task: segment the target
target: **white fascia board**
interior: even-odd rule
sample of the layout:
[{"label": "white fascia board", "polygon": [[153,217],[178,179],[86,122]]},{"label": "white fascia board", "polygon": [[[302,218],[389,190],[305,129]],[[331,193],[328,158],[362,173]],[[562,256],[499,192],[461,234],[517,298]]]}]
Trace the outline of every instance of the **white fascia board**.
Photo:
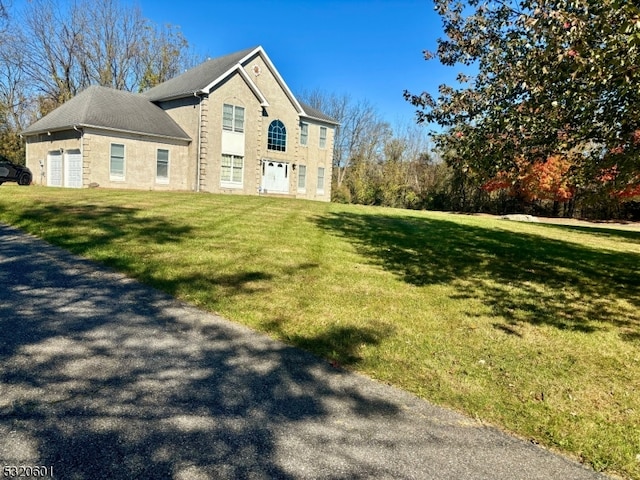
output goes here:
[{"label": "white fascia board", "polygon": [[279,73],[270,59],[263,48],[260,46],[253,51],[240,61],[243,63],[247,61],[247,60],[255,55],[255,53],[259,53],[263,58],[268,67],[285,93],[292,103],[299,114],[304,114],[304,111],[299,103],[291,91],[282,77]]},{"label": "white fascia board", "polygon": [[207,85],[201,89],[201,92],[210,93],[213,88],[219,83],[229,76],[235,70],[245,62],[247,58],[254,56],[256,52],[258,52],[263,47],[257,47],[244,57],[237,63]]},{"label": "white fascia board", "polygon": [[233,73],[233,71],[237,69],[237,65],[234,65],[234,66],[215,79],[209,84],[200,90],[202,92],[210,94],[211,92],[217,84],[221,83],[222,81]]},{"label": "white fascia board", "polygon": [[262,107],[268,107],[269,104],[266,98],[241,65],[239,64],[237,67],[238,71],[249,87],[260,101]]},{"label": "white fascia board", "polygon": [[309,114],[308,115],[305,111],[301,116],[304,120],[314,122],[318,124],[321,124],[329,126],[331,128],[333,128],[341,126],[340,122],[326,120],[326,119],[319,118]]},{"label": "white fascia board", "polygon": [[211,94],[214,88],[225,79],[237,71],[261,103],[261,106],[268,108],[269,104],[266,98],[257,86],[251,79],[244,69],[241,64],[237,64],[221,75],[208,85],[202,89],[202,92]]},{"label": "white fascia board", "polygon": [[262,106],[269,106],[268,102],[264,96],[257,87],[244,70],[243,65],[257,54],[261,55],[267,66],[274,76],[276,80],[292,103],[298,114],[305,115],[305,112],[268,56],[262,46],[258,46],[246,55],[235,65],[204,87],[201,91],[210,93],[213,88],[234,72],[234,70],[239,69],[241,74],[250,87],[261,101]]},{"label": "white fascia board", "polygon": [[163,139],[175,141],[187,144],[191,143],[192,140],[189,138],[163,135],[137,131],[127,130],[95,125],[78,123],[76,124],[63,127],[59,127],[52,129],[40,130],[24,134],[25,137],[30,137],[68,131],[76,129],[89,129],[93,131],[110,132],[127,135],[144,137],[158,139]]}]

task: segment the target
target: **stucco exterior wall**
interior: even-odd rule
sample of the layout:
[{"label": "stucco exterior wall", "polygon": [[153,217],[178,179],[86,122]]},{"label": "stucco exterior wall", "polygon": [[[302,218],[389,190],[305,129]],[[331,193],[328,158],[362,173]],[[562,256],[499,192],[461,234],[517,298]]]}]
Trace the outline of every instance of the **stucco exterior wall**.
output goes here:
[{"label": "stucco exterior wall", "polygon": [[206,119],[206,111],[207,99],[195,96],[188,97],[159,103],[159,106],[188,134],[192,141],[188,146],[188,168],[186,169],[188,190],[197,190],[197,180],[196,171],[198,163],[199,148],[207,149],[201,140],[199,143],[198,132],[199,125],[198,118],[201,114]]},{"label": "stucco exterior wall", "polygon": [[[290,161],[295,162],[298,158],[300,144],[299,139],[300,133],[299,114],[291,100],[280,85],[264,60],[260,55],[257,55],[243,65],[247,73],[266,98],[270,105],[265,110],[265,115],[262,119],[261,131],[263,140],[259,146],[259,155],[263,158],[279,161]],[[275,120],[280,120],[285,126],[287,133],[286,152],[281,152],[267,149],[267,136],[269,124]],[[253,67],[259,67],[260,75],[255,75]],[[294,190],[292,183],[290,191]]]},{"label": "stucco exterior wall", "polygon": [[[91,183],[97,183],[100,187],[111,188],[117,188],[159,190],[192,190],[195,176],[191,177],[187,174],[190,170],[188,154],[188,144],[138,136],[131,136],[116,134],[104,135],[94,131],[86,131],[85,136],[85,146],[84,157],[90,172]],[[125,173],[123,181],[110,178],[110,158],[111,144],[120,144],[125,146]],[[169,181],[165,183],[156,179],[157,149],[169,150]]]},{"label": "stucco exterior wall", "polygon": [[[311,200],[330,201],[331,197],[331,184],[335,127],[329,124],[317,123],[312,120],[303,118],[301,121],[308,124],[308,139],[307,146],[300,145],[299,164],[307,166],[306,175],[306,187],[303,192],[297,189],[298,181],[296,174],[296,186],[297,198],[303,198]],[[324,168],[324,189],[321,191],[317,189],[318,181],[318,168]],[[327,130],[326,143],[324,148],[320,148],[320,128],[324,126]]]},{"label": "stucco exterior wall", "polygon": [[[208,114],[208,168],[206,172],[206,191],[222,193],[237,193],[253,195],[257,194],[260,186],[260,151],[262,124],[262,108],[258,99],[241,76],[236,73],[220,85],[209,97]],[[243,182],[242,188],[225,187],[221,185],[221,159],[223,153],[233,153],[229,151],[223,152],[222,140],[223,132],[222,120],[224,103],[245,108],[244,123],[244,132],[240,134],[235,132],[224,132],[229,135],[244,136],[244,159]]]},{"label": "stucco exterior wall", "polygon": [[[46,185],[47,154],[51,151],[66,151],[74,149],[80,150],[83,158],[83,187],[96,186],[107,188],[162,190],[192,190],[195,176],[195,168],[192,178],[188,174],[190,168],[188,155],[189,145],[185,142],[164,140],[136,135],[128,135],[89,129],[85,129],[82,135],[76,130],[27,137],[27,165],[34,174],[34,184]],[[110,178],[110,160],[111,144],[125,145],[125,173],[123,181]],[[158,181],[156,177],[157,149],[169,150],[169,182]],[[39,165],[43,160],[43,168]]]},{"label": "stucco exterior wall", "polygon": [[[259,146],[258,155],[262,158],[271,160],[289,162],[297,165],[302,164],[307,166],[307,175],[306,188],[304,192],[298,192],[298,177],[299,169],[293,170],[289,178],[290,183],[289,188],[290,195],[301,198],[324,201],[331,201],[331,175],[334,129],[334,125],[321,123],[305,118],[301,118],[296,108],[276,77],[271,71],[267,63],[259,53],[243,64],[244,69],[267,99],[270,105],[265,109],[267,115],[262,118],[261,135],[262,141]],[[286,153],[267,149],[267,137],[269,124],[275,119],[282,120],[287,130],[287,144]],[[317,189],[318,167],[325,167],[325,187],[321,193]],[[309,124],[308,142],[306,146],[300,145],[301,127],[301,122]],[[320,125],[327,127],[327,139],[326,148],[319,148]],[[259,76],[255,74],[256,67],[260,72]]]},{"label": "stucco exterior wall", "polygon": [[[329,201],[331,197],[331,175],[334,126],[330,124],[321,124],[327,128],[326,148],[319,148],[320,124],[309,119],[303,119],[309,126],[309,139],[307,147],[300,145],[301,119],[297,109],[261,55],[257,54],[243,65],[245,71],[265,97],[270,106],[263,108],[258,98],[240,74],[235,73],[215,88],[208,98],[206,127],[203,139],[207,146],[206,160],[202,161],[207,165],[202,172],[201,187],[202,191],[225,193],[255,194],[259,193],[262,180],[262,161],[286,162],[289,166],[289,196],[324,201]],[[223,152],[222,138],[223,134],[222,121],[224,103],[245,108],[244,145],[244,167],[242,188],[221,185],[221,160]],[[268,149],[267,141],[269,124],[275,120],[280,120],[285,126],[287,134],[286,150],[284,152]],[[298,164],[307,165],[307,188],[303,191],[298,191]],[[323,192],[317,189],[318,168],[323,166],[325,173],[325,186]]]},{"label": "stucco exterior wall", "polygon": [[60,132],[53,132],[49,135],[45,133],[26,138],[26,165],[31,171],[33,175],[33,183],[37,185],[46,185],[46,162],[48,153],[52,151],[65,151],[78,149],[82,151],[81,138],[81,132],[74,130]]}]

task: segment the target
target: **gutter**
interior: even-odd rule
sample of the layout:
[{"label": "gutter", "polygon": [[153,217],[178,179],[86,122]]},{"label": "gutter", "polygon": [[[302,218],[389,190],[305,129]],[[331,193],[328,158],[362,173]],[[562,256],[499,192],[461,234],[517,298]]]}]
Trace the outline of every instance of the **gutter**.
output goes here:
[{"label": "gutter", "polygon": [[164,139],[168,139],[176,141],[189,143],[192,139],[189,137],[179,137],[171,135],[165,135],[149,133],[140,131],[126,130],[96,125],[86,124],[75,124],[73,125],[47,130],[40,130],[26,133],[22,133],[25,137],[34,136],[42,134],[50,134],[54,132],[65,131],[72,127],[75,130],[86,128],[110,132],[122,133],[152,138]]}]

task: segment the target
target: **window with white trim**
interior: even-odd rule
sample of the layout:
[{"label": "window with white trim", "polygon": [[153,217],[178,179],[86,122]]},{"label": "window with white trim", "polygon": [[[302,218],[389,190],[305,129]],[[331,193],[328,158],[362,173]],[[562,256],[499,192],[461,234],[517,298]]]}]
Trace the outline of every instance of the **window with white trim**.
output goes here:
[{"label": "window with white trim", "polygon": [[320,127],[319,146],[321,148],[326,148],[327,136],[327,128],[325,127]]},{"label": "window with white trim", "polygon": [[298,192],[302,192],[306,191],[306,166],[304,165],[299,165],[298,168]]},{"label": "window with white trim", "polygon": [[125,179],[125,146],[122,144],[111,144],[110,149],[110,180],[121,181]]},{"label": "window with white trim", "polygon": [[221,186],[234,187],[242,187],[243,183],[243,179],[244,157],[234,155],[222,154]]},{"label": "window with white trim", "polygon": [[317,193],[320,194],[324,194],[325,176],[325,168],[323,167],[319,167],[318,169],[317,186]]},{"label": "window with white trim", "polygon": [[169,183],[169,150],[163,149],[157,149],[156,168],[156,183]]},{"label": "window with white trim", "polygon": [[305,123],[301,123],[300,126],[301,130],[300,137],[300,143],[303,147],[308,145],[308,136],[309,124]]},{"label": "window with white trim", "polygon": [[245,110],[244,107],[237,106],[229,104],[223,104],[223,129],[229,131],[240,132],[240,133],[244,132],[244,114]]},{"label": "window with white trim", "polygon": [[286,129],[283,123],[279,120],[275,120],[269,125],[268,132],[267,143],[267,147],[269,150],[282,151],[282,152],[286,151]]}]

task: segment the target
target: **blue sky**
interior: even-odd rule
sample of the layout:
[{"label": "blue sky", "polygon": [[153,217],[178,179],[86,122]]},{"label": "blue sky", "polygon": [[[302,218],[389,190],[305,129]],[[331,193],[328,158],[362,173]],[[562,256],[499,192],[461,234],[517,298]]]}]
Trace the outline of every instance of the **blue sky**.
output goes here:
[{"label": "blue sky", "polygon": [[332,93],[350,95],[354,100],[365,99],[374,105],[383,119],[394,125],[406,125],[414,120],[416,110],[401,96],[405,89],[417,94],[425,90],[436,94],[439,83],[453,83],[457,70],[447,69],[434,60],[427,62],[422,57],[422,50],[435,48],[437,38],[442,36],[441,23],[430,0],[316,0],[237,0],[233,1],[203,0],[178,1],[172,0],[136,0],[144,16],[159,24],[179,25],[185,37],[199,54],[214,57],[261,44],[294,93],[317,89]]}]

